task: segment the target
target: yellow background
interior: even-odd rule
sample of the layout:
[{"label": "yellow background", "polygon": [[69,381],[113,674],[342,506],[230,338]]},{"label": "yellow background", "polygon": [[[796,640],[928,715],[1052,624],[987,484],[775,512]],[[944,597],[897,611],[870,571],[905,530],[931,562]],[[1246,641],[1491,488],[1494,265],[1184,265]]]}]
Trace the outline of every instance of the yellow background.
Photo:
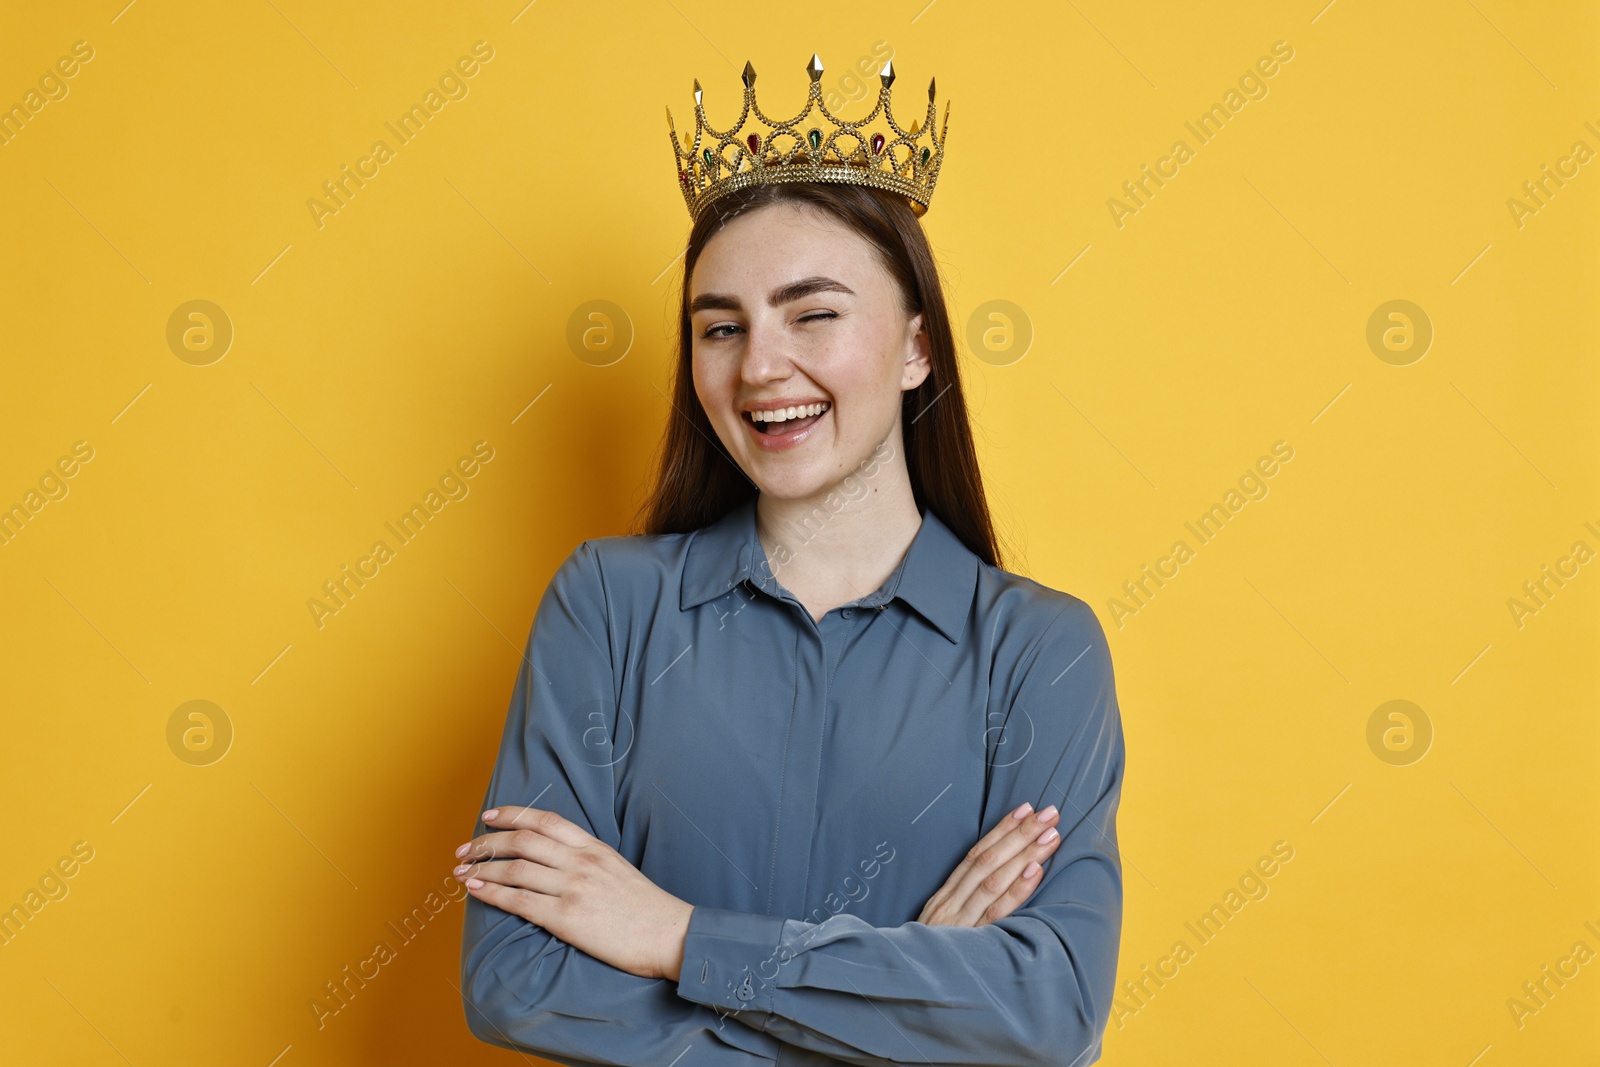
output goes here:
[{"label": "yellow background", "polygon": [[[0,506],[19,502],[78,440],[95,455],[0,553],[5,648],[0,908],[17,903],[81,840],[94,854],[0,953],[7,1062],[94,1064],[524,1062],[468,1035],[456,989],[461,905],[452,902],[321,1030],[307,1004],[446,879],[491,769],[523,638],[549,574],[581,539],[626,531],[661,429],[686,212],[673,175],[662,104],[685,126],[698,76],[714,123],[732,119],[747,58],[772,112],[799,106],[811,51],[822,54],[825,88],[870,107],[849,68],[888,43],[911,116],[933,74],[951,107],[949,152],[926,226],[944,270],[958,332],[988,300],[1014,303],[1034,332],[1027,354],[961,350],[992,502],[1016,570],[1089,601],[1111,637],[1129,756],[1120,822],[1127,901],[1119,980],[1135,980],[1186,939],[1194,958],[1107,1030],[1105,1064],[1543,1064],[1600,1062],[1600,960],[1591,960],[1520,1027],[1506,1003],[1583,942],[1600,953],[1595,720],[1600,562],[1591,562],[1519,626],[1507,603],[1581,541],[1598,550],[1595,310],[1600,162],[1589,162],[1520,227],[1506,203],[1581,141],[1600,150],[1595,8],[1580,3],[1232,4],[812,3],[797,8],[687,0],[331,6],[296,0],[223,4],[14,4],[0,19],[0,103],[9,108],[81,39],[95,54],[1,151],[4,374]],[[495,450],[469,487],[320,629],[306,606],[481,439]],[[167,345],[168,318],[196,298],[216,303],[235,329],[222,359],[196,367]],[[1397,298],[1420,306],[1435,334],[1422,359],[1394,366],[1367,345],[1368,318]],[[234,731],[223,759],[195,767],[168,746],[168,721],[189,700],[213,701]],[[1422,759],[1396,766],[1367,744],[1368,719],[1390,699],[1420,707],[1434,735]],[[1209,545],[1184,530],[1280,439],[1295,453]],[[494,55],[407,145],[384,130],[481,39]],[[1185,931],[1280,840],[1295,854],[1209,945]],[[1294,53],[1208,145],[1185,130],[1280,40]],[[622,307],[634,336],[620,360],[569,347],[568,317],[594,299]],[[395,157],[320,228],[306,204],[382,138]],[[1182,137],[1195,157],[1119,227],[1107,203]],[[1196,555],[1120,626],[1111,601],[1182,538]]]}]

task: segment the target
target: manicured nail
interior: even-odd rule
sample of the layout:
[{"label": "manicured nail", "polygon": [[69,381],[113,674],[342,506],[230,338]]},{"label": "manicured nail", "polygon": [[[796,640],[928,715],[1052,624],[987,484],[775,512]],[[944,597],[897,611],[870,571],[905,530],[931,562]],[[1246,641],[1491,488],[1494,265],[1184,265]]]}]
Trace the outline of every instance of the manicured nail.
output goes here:
[{"label": "manicured nail", "polygon": [[499,816],[499,809],[497,808],[483,812],[482,819],[486,822],[491,821]]},{"label": "manicured nail", "polygon": [[1019,820],[1026,816],[1027,813],[1032,810],[1032,806],[1030,802],[1025,802],[1012,813],[1013,818]]},{"label": "manicured nail", "polygon": [[1056,827],[1052,827],[1039,837],[1037,844],[1049,844],[1059,836]]},{"label": "manicured nail", "polygon": [[1031,862],[1023,869],[1022,876],[1025,879],[1032,879],[1041,869],[1040,865],[1036,862]]},{"label": "manicured nail", "polygon": [[1040,822],[1046,822],[1057,812],[1057,806],[1053,804],[1038,813],[1036,817]]},{"label": "manicured nail", "polygon": [[454,868],[452,873],[457,876],[462,874],[471,869],[471,864],[463,864]]},{"label": "manicured nail", "polygon": [[464,858],[468,853],[470,846],[470,842],[462,845],[455,851],[455,856],[458,858]]},{"label": "manicured nail", "polygon": [[468,878],[465,883],[466,886],[471,889],[480,889],[484,884],[482,880],[475,878]]}]

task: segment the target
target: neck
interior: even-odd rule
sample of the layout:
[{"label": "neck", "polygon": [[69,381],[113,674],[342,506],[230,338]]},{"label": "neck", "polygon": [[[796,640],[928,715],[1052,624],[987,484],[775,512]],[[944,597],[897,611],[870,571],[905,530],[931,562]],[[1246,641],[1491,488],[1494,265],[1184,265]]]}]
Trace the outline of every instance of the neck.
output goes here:
[{"label": "neck", "polygon": [[802,498],[779,499],[762,492],[756,502],[757,533],[774,574],[784,587],[808,602],[846,603],[875,591],[900,563],[923,521],[912,491],[902,449],[896,448],[893,457],[880,461],[871,476],[856,474]]}]

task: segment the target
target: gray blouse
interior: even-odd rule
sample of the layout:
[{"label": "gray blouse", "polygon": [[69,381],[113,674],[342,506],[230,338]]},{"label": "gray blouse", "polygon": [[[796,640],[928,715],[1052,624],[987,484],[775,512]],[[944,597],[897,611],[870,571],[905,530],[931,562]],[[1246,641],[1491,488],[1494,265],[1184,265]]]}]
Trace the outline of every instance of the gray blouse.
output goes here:
[{"label": "gray blouse", "polygon": [[[1115,822],[1126,755],[1107,639],[1083,600],[982,562],[928,507],[908,552],[880,588],[815,620],[772,574],[756,531],[753,496],[712,524],[687,534],[600,537],[582,542],[559,567],[541,599],[517,678],[483,809],[507,803],[554,810],[614,848],[660,887],[693,905],[679,981],[636,977],[591,957],[525,920],[468,896],[465,906],[461,979],[468,1027],[481,1040],[571,1064],[748,1065],[890,1064],[1085,1065],[1097,1061],[1111,1006],[1121,923],[1122,877]],[[915,918],[975,842],[1022,802],[1059,805],[1061,840],[1032,896],[1011,915],[979,928],[924,925]]]}]

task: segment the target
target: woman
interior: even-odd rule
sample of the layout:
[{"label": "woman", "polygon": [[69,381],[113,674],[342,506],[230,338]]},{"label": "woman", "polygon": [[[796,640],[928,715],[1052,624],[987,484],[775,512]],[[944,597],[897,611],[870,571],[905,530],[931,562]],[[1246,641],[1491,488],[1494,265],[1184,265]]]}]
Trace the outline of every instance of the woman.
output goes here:
[{"label": "woman", "polygon": [[1001,569],[978,475],[943,294],[912,203],[893,192],[850,183],[768,182],[729,192],[696,220],[686,251],[676,395],[642,535],[585,540],[556,571],[536,614],[476,836],[457,851],[467,890],[461,986],[470,1030],[482,1040],[576,1064],[1093,1063],[1109,1013],[1121,919],[1121,868],[1114,836],[1125,754],[1106,638],[1083,601]]}]

